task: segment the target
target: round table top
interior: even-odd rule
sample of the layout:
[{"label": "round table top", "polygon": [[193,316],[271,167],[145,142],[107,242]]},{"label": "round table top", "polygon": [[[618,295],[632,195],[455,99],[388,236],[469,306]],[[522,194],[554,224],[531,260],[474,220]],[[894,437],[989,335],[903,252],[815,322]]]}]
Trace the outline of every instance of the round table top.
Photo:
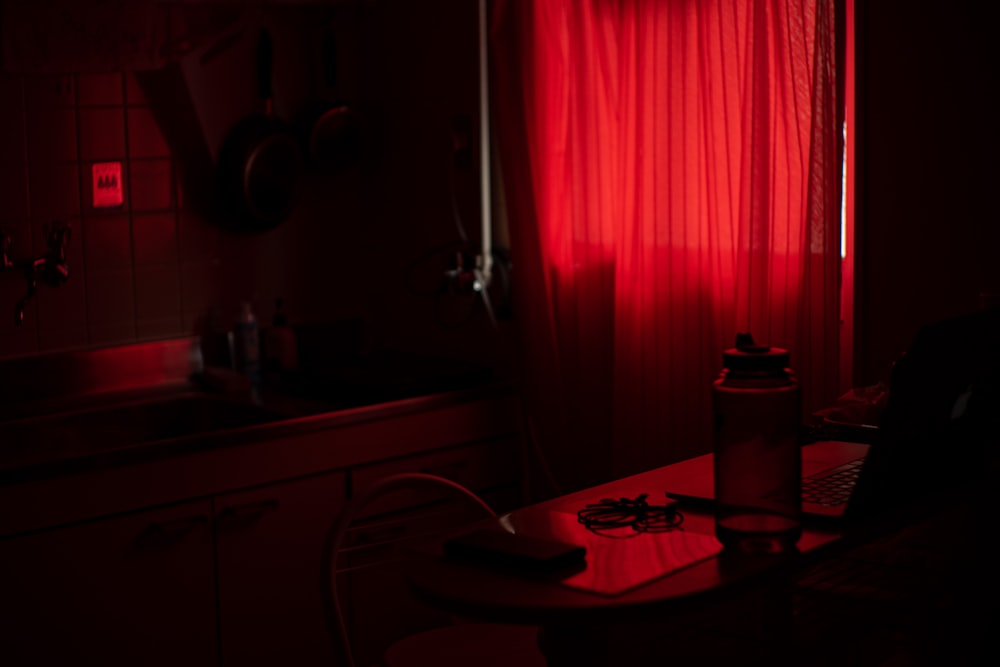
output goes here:
[{"label": "round table top", "polygon": [[494,529],[556,539],[587,547],[586,566],[553,572],[529,572],[470,560],[445,557],[440,542],[426,544],[412,553],[404,566],[407,578],[417,595],[428,603],[460,615],[499,622],[541,624],[595,620],[608,617],[619,619],[629,614],[670,613],[699,607],[763,582],[774,576],[784,576],[804,560],[802,556],[838,539],[838,532],[805,529],[797,551],[779,556],[754,556],[724,552],[714,537],[714,520],[709,512],[685,509],[682,527],[667,531],[607,536],[593,532],[578,522],[576,512],[587,504],[606,498],[632,497],[664,487],[664,475],[670,474],[666,467],[520,509],[484,525]]}]

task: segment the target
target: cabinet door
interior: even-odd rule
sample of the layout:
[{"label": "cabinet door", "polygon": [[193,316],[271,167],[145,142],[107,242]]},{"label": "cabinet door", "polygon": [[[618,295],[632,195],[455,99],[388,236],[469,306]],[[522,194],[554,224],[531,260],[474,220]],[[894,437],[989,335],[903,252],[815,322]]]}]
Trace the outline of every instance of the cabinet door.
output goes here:
[{"label": "cabinet door", "polygon": [[333,665],[331,642],[326,631],[320,594],[321,550],[326,533],[343,507],[346,496],[345,476],[339,472],[322,475],[221,496],[215,500],[222,658],[225,667],[244,667],[250,665]]},{"label": "cabinet door", "polygon": [[0,661],[9,665],[196,666],[218,665],[216,614],[209,502],[190,503],[0,540]]}]

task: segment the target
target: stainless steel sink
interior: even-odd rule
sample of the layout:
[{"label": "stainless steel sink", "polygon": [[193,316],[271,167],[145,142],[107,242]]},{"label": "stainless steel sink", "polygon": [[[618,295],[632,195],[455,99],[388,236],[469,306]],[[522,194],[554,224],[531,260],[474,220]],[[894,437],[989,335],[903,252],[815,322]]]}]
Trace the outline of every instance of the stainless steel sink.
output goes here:
[{"label": "stainless steel sink", "polygon": [[287,418],[285,415],[246,401],[230,399],[222,396],[192,392],[128,402],[120,402],[0,423],[0,469],[90,455],[193,436],[216,434],[223,431],[264,424]]},{"label": "stainless steel sink", "polygon": [[167,399],[148,401],[105,408],[90,409],[76,413],[67,414],[53,420],[60,430],[67,430],[86,440],[97,440],[116,443],[145,442],[174,438],[226,429],[255,425],[275,420],[281,416],[251,403],[234,401],[211,395],[186,394]]}]

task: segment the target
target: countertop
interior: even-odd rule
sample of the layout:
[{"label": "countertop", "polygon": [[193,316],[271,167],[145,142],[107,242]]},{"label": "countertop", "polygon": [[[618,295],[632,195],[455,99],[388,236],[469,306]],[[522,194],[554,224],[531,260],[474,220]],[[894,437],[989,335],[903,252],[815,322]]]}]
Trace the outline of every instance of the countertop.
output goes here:
[{"label": "countertop", "polygon": [[[186,354],[191,345],[181,340],[113,351],[106,350],[82,355],[104,354],[129,363],[105,364],[104,368],[128,367],[134,376],[137,359],[155,368],[139,373],[139,378],[125,383],[120,371],[93,373],[94,382],[70,379],[71,391],[55,392],[48,398],[36,390],[19,403],[6,403],[0,418],[0,484],[12,484],[263,440],[283,438],[367,421],[384,419],[508,392],[509,384],[499,380],[485,366],[396,351],[349,355],[328,364],[293,373],[272,374],[254,396],[239,381],[204,383],[205,376],[232,377],[226,368],[217,373],[194,372],[177,357]],[[37,372],[55,373],[56,368],[68,368],[48,359],[39,362]],[[87,366],[87,360],[75,359],[77,366]],[[19,361],[22,373],[26,362]]]}]

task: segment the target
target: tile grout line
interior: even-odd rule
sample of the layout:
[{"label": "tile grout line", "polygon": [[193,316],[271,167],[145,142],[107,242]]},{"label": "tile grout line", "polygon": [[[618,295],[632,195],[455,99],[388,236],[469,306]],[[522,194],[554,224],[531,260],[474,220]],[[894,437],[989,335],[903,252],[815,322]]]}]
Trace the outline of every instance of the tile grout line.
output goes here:
[{"label": "tile grout line", "polygon": [[135,248],[135,217],[132,204],[132,195],[133,187],[131,167],[131,152],[129,128],[128,97],[127,85],[125,73],[121,72],[119,76],[119,84],[121,88],[122,100],[121,108],[122,112],[123,147],[124,151],[123,160],[123,181],[126,181],[125,174],[127,173],[127,208],[129,239],[133,312],[132,317],[132,332],[133,342],[137,342],[139,338],[138,324],[139,302],[138,289],[136,275]]},{"label": "tile grout line", "polygon": [[[24,170],[25,188],[23,193],[25,208],[27,212],[26,220],[28,233],[29,248],[33,249],[34,228],[32,222],[31,190],[30,143],[28,136],[28,117],[26,84],[24,75],[18,76],[21,112],[22,150],[22,162]],[[37,314],[37,301],[35,305],[36,316],[34,321],[35,355],[41,351],[41,334]]]},{"label": "tile grout line", "polygon": [[72,82],[72,103],[74,122],[75,145],[76,152],[75,159],[78,190],[78,241],[81,245],[80,259],[82,266],[82,274],[83,286],[85,347],[90,349],[93,345],[90,309],[91,296],[88,287],[86,259],[86,235],[84,231],[84,212],[85,206],[84,169],[81,161],[82,149],[79,94],[79,74],[64,74],[64,80]]}]

